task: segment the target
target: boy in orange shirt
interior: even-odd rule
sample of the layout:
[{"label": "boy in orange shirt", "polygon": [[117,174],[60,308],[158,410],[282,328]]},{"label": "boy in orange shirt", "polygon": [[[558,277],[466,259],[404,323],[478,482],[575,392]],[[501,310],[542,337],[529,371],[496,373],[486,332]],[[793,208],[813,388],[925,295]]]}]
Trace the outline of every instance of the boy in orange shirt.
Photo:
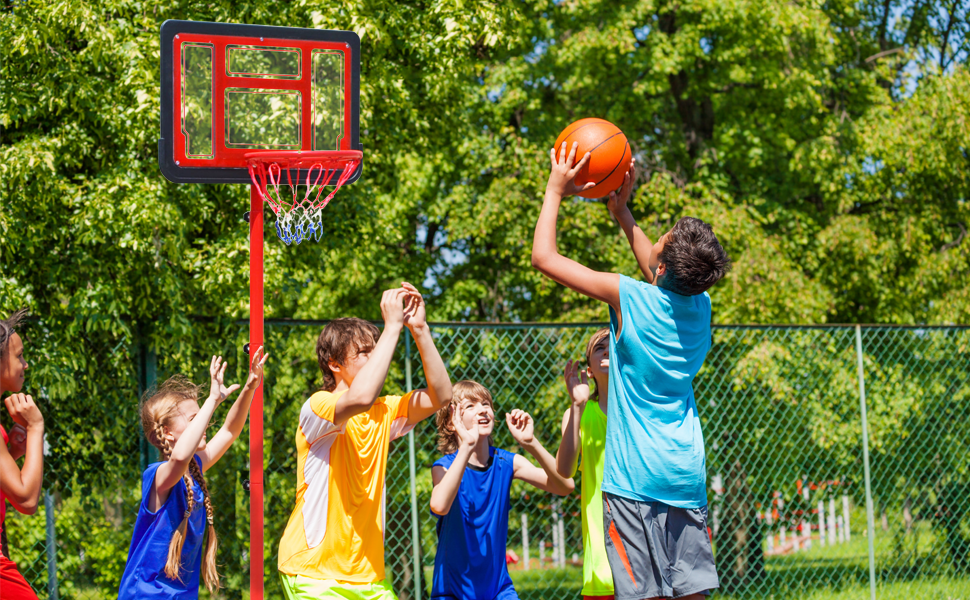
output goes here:
[{"label": "boy in orange shirt", "polygon": [[[354,318],[334,319],[318,337],[316,350],[325,388],[311,396],[302,407],[296,438],[298,461],[296,504],[280,542],[278,567],[286,596],[291,600],[305,600],[323,598],[396,599],[384,571],[384,501],[386,464],[390,442],[407,434],[418,423],[451,402],[453,388],[427,325],[423,298],[414,286],[403,282],[402,287],[385,291],[380,304],[385,326],[382,333],[369,322]],[[399,396],[379,396],[404,325],[410,329],[421,357],[428,387]]]}]

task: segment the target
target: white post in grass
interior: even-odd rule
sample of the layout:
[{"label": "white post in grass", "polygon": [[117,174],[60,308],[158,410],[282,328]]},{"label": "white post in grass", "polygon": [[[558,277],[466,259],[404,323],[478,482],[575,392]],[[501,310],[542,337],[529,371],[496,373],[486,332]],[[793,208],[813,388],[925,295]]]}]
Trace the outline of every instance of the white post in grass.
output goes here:
[{"label": "white post in grass", "polygon": [[843,543],[847,541],[846,535],[845,534],[845,530],[844,521],[841,515],[837,516],[838,538],[839,543]]},{"label": "white post in grass", "polygon": [[544,568],[545,554],[545,541],[540,539],[538,543],[539,549],[539,567],[540,569]]},{"label": "white post in grass", "polygon": [[843,494],[842,500],[843,508],[843,518],[845,537],[845,541],[849,542],[851,538],[850,517],[850,503],[848,494]]},{"label": "white post in grass", "polygon": [[818,517],[819,537],[820,545],[824,547],[826,544],[826,536],[825,515],[824,502],[820,499],[817,505]]},{"label": "white post in grass", "polygon": [[784,522],[780,523],[780,546],[784,547],[786,544],[786,527]]},{"label": "white post in grass", "polygon": [[828,541],[830,545],[835,545],[837,541],[835,502],[834,496],[829,498],[828,535]]},{"label": "white post in grass", "polygon": [[552,563],[553,567],[558,566],[558,558],[559,554],[558,549],[559,545],[558,534],[558,525],[556,517],[554,511],[553,515],[552,530]]},{"label": "white post in grass", "polygon": [[[559,563],[561,568],[566,568],[566,540],[564,523],[565,521],[561,511],[557,511],[559,514],[558,523],[559,533],[558,537],[560,542],[559,549]],[[561,507],[562,503],[560,500],[559,506]]]},{"label": "white post in grass", "polygon": [[529,534],[528,533],[528,516],[524,512],[521,516],[522,535],[524,570],[530,570]]},{"label": "white post in grass", "polygon": [[774,551],[774,537],[773,522],[770,509],[764,512],[764,515],[766,528],[768,533],[767,540],[767,553],[770,554]]}]

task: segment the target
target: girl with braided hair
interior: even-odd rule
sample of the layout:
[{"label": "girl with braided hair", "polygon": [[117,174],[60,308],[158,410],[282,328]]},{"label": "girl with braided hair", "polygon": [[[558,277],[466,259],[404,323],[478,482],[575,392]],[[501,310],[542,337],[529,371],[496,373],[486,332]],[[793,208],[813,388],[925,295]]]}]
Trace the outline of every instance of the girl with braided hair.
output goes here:
[{"label": "girl with braided hair", "polygon": [[[13,392],[3,401],[15,424],[8,434],[0,425],[0,434],[3,442],[0,446],[0,536],[5,540],[5,507],[7,500],[19,513],[30,514],[36,512],[41,491],[43,475],[43,454],[44,420],[31,396],[21,393],[28,365],[23,356],[25,344],[15,330],[26,315],[27,310],[19,310],[6,319],[0,319],[0,395],[6,392]],[[4,600],[37,600],[37,596],[18,570],[16,564],[10,560],[5,542],[0,550],[0,591]],[[14,461],[25,455],[22,470]]]},{"label": "girl with braided hair", "polygon": [[267,355],[260,346],[253,354],[248,378],[239,396],[228,412],[224,424],[210,440],[206,440],[205,431],[217,406],[240,387],[237,383],[228,387],[223,383],[226,366],[221,357],[213,356],[209,368],[211,383],[208,397],[200,408],[198,404],[199,387],[178,374],[143,396],[140,413],[145,436],[161,453],[163,461],[150,465],[143,475],[143,493],[125,571],[121,580],[119,599],[198,599],[201,578],[210,592],[220,587],[216,564],[217,539],[213,525],[213,508],[204,473],[221,458],[242,431],[254,393],[260,384]]}]

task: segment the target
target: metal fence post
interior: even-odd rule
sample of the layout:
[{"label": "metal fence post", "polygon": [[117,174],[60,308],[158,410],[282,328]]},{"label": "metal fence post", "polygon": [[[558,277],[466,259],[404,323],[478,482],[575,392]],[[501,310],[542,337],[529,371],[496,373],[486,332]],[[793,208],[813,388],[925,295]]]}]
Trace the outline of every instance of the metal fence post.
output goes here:
[{"label": "metal fence post", "polygon": [[[149,348],[141,339],[138,343],[138,392],[139,398],[157,382],[157,357],[155,351]],[[146,470],[149,464],[157,460],[157,450],[147,441],[141,428],[138,426],[139,436],[140,460],[142,473]]]},{"label": "metal fence post", "polygon": [[876,583],[874,545],[874,538],[875,534],[873,505],[871,489],[869,451],[868,444],[867,411],[866,403],[861,326],[857,324],[855,328],[857,362],[862,431],[864,470],[865,489],[866,497],[867,533],[869,567],[870,589],[871,600],[876,600]]},{"label": "metal fence post", "polygon": [[[416,489],[416,464],[414,433],[413,428],[408,434],[410,490],[411,500],[412,540],[413,566],[414,574],[413,578],[414,584],[414,600],[422,600],[421,590],[423,578],[420,561],[420,543]],[[405,339],[405,384],[408,391],[413,389],[411,358],[410,331],[405,329],[404,335]]]},{"label": "metal fence post", "polygon": [[54,504],[53,498],[49,492],[45,490],[44,495],[46,530],[46,546],[48,581],[48,596],[49,600],[58,600],[58,583],[56,553],[56,536],[55,527]]}]

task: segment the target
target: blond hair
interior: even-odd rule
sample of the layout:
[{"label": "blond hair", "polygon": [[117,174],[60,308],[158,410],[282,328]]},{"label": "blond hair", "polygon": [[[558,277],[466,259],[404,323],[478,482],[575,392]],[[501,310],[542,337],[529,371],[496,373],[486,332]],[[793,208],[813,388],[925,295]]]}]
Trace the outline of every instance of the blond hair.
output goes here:
[{"label": "blond hair", "polygon": [[[592,354],[597,344],[604,338],[609,336],[609,328],[602,328],[592,334],[586,345],[585,357],[587,368],[590,364],[592,359]],[[591,398],[598,400],[599,396],[598,383],[593,379],[594,388],[591,394]]]},{"label": "blond hair", "polygon": [[[447,405],[442,407],[436,414],[437,440],[438,451],[446,455],[457,451],[459,444],[458,435],[452,423],[454,407],[460,406],[461,402],[467,399],[475,400],[494,407],[493,399],[489,391],[480,383],[470,380],[462,380],[454,383],[452,401]],[[491,446],[491,437],[489,441]]]},{"label": "blond hair", "polygon": [[[189,517],[195,508],[194,486],[198,484],[203,495],[207,521],[207,541],[203,557],[201,576],[210,593],[221,588],[216,563],[218,541],[213,523],[213,508],[205,477],[194,457],[190,460],[188,472],[183,477],[186,487],[187,509],[179,526],[173,533],[164,570],[166,576],[173,580],[181,580],[181,556]],[[158,386],[147,391],[143,397],[140,408],[140,417],[146,439],[161,452],[165,460],[172,455],[172,445],[164,435],[164,428],[169,427],[179,415],[178,404],[184,401],[197,401],[199,388],[183,376],[175,375]]]}]

